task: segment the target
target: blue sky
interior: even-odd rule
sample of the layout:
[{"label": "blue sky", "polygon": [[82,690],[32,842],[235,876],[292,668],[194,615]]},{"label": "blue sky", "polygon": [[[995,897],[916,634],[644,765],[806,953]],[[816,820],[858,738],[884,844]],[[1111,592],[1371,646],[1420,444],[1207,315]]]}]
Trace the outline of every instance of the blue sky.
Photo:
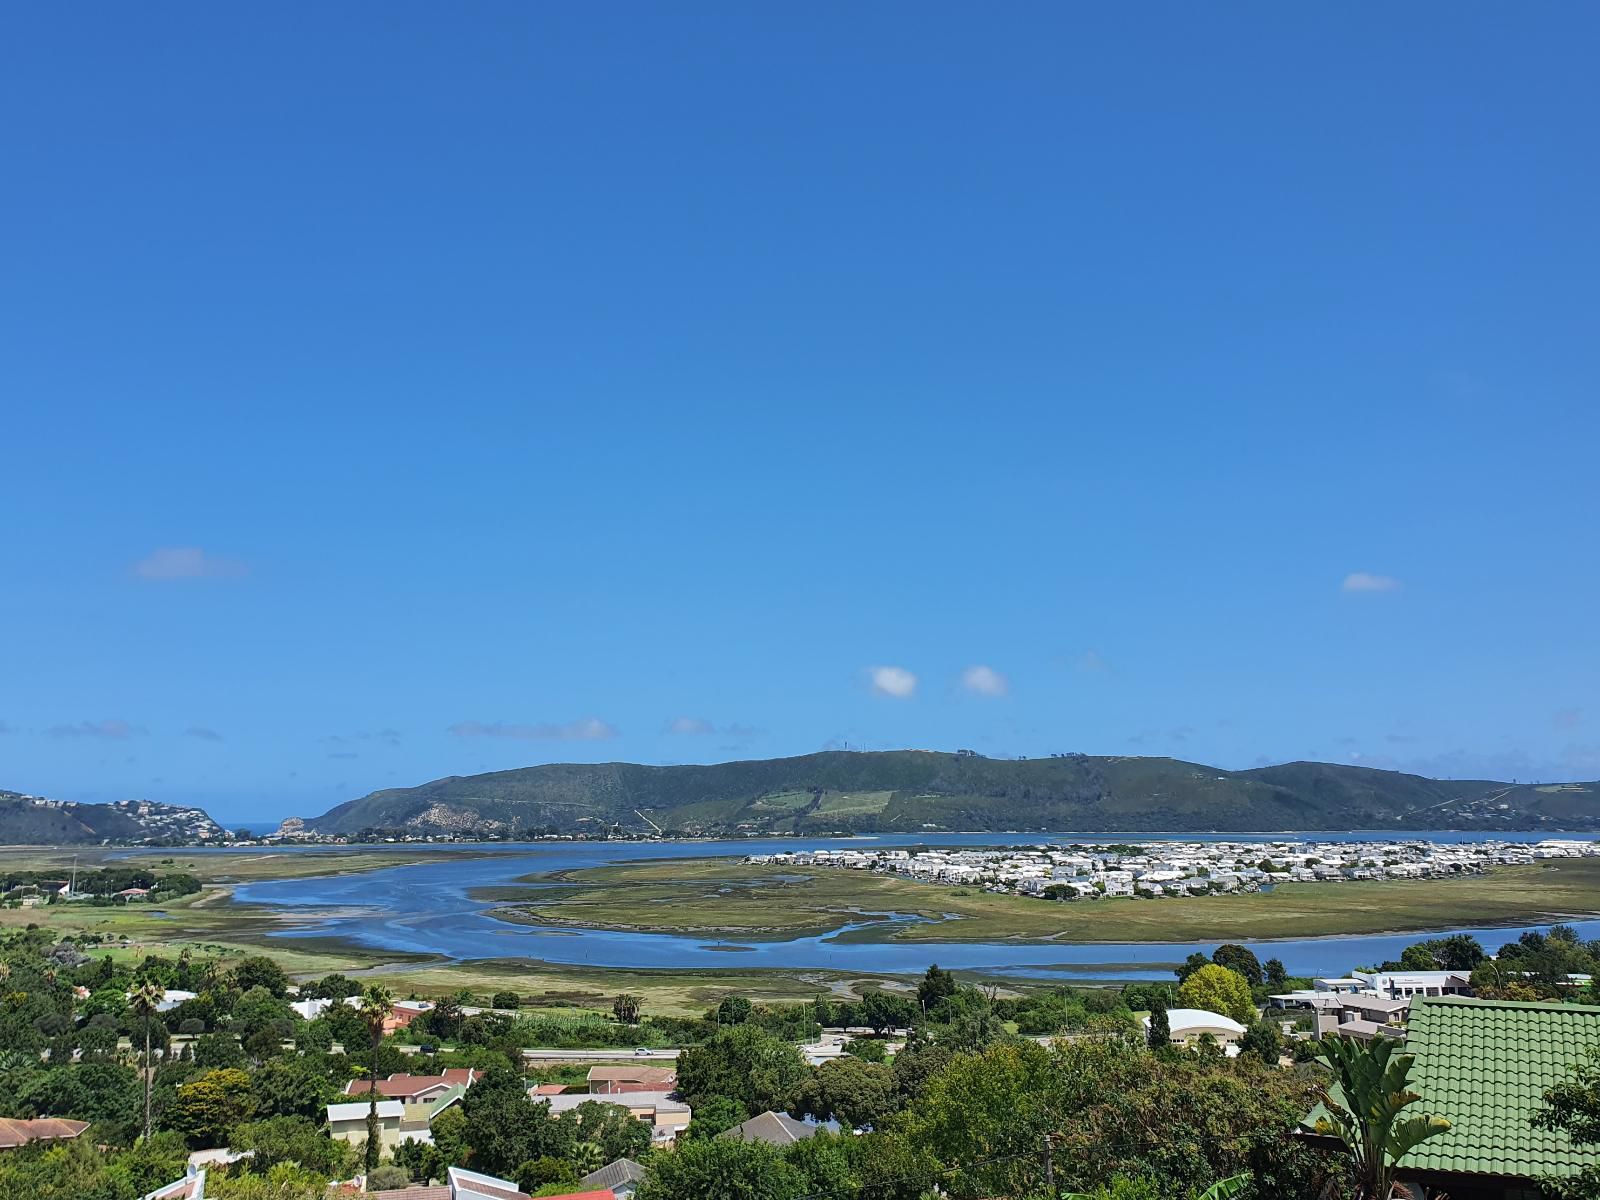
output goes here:
[{"label": "blue sky", "polygon": [[1259,5],[455,5],[385,4],[12,7],[0,32],[0,217],[9,234],[0,283],[0,382],[5,498],[0,525],[0,786],[96,801],[132,796],[201,803],[234,821],[315,812],[374,788],[553,760],[705,761],[849,746],[1170,754],[1234,767],[1309,756],[1468,776],[1600,777],[1600,643],[1595,630],[1600,278],[1597,9],[1437,4],[1316,11]]}]

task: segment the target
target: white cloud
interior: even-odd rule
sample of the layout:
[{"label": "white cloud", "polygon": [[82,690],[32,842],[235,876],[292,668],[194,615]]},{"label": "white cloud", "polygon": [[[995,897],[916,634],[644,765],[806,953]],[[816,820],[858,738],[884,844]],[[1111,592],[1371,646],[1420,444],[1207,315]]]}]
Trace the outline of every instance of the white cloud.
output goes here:
[{"label": "white cloud", "polygon": [[186,729],[186,735],[201,740],[216,742],[220,742],[224,740],[223,736],[218,732],[207,727],[194,726]]},{"label": "white cloud", "polygon": [[447,731],[459,737],[489,737],[528,740],[580,741],[612,739],[620,735],[617,728],[605,721],[592,716],[561,724],[549,723],[519,724],[499,722],[486,723],[474,721],[461,722],[448,727]]},{"label": "white cloud", "polygon": [[712,722],[702,718],[687,716],[677,716],[669,721],[665,730],[668,734],[689,736],[708,735],[715,732],[715,727]]},{"label": "white cloud", "polygon": [[918,683],[917,675],[899,666],[874,666],[867,669],[872,690],[878,694],[899,699],[909,698],[914,694]]},{"label": "white cloud", "polygon": [[66,724],[53,726],[48,731],[50,736],[60,738],[91,737],[112,740],[120,740],[144,734],[147,730],[120,719],[107,719],[98,721],[81,721],[76,724]]},{"label": "white cloud", "polygon": [[1399,589],[1401,584],[1397,578],[1390,576],[1365,572],[1354,572],[1346,576],[1342,584],[1342,590],[1346,592],[1387,592]]},{"label": "white cloud", "polygon": [[963,688],[978,695],[993,697],[1005,696],[1009,690],[1009,682],[1005,676],[987,665],[978,664],[968,667],[962,672],[961,681]]},{"label": "white cloud", "polygon": [[237,577],[247,573],[248,567],[241,561],[210,554],[198,547],[168,547],[158,549],[136,563],[133,569],[138,578],[149,581],[163,581],[223,577]]}]

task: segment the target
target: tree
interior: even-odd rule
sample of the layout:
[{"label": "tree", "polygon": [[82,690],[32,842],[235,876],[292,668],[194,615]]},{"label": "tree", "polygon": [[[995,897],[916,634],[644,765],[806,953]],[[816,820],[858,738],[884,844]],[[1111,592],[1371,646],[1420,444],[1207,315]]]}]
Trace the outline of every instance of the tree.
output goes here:
[{"label": "tree", "polygon": [[471,1168],[504,1177],[511,1174],[524,1162],[544,1156],[564,1157],[574,1144],[574,1126],[550,1119],[548,1103],[529,1100],[520,1072],[508,1066],[492,1066],[465,1094],[457,1107],[464,1118],[462,1132]]},{"label": "tree", "polygon": [[1229,943],[1220,945],[1212,954],[1212,962],[1234,971],[1246,979],[1247,983],[1253,987],[1262,984],[1264,979],[1262,967],[1256,955],[1249,949],[1241,945]]},{"label": "tree", "polygon": [[651,1143],[651,1128],[616,1104],[587,1101],[562,1114],[561,1120],[571,1127],[571,1141],[580,1146],[585,1145],[594,1146],[598,1160],[595,1168],[620,1158],[635,1158],[648,1149]]},{"label": "tree", "polygon": [[178,1087],[171,1111],[171,1123],[200,1148],[226,1144],[232,1128],[254,1116],[255,1107],[250,1078],[245,1071],[233,1068],[213,1070]]},{"label": "tree", "polygon": [[729,995],[724,997],[715,1010],[714,1018],[718,1025],[739,1025],[749,1021],[753,1011],[753,1004],[748,998],[738,995]]},{"label": "tree", "polygon": [[882,1034],[892,1029],[911,1025],[917,1018],[919,1011],[917,1005],[906,997],[875,989],[864,993],[862,999],[862,1014],[864,1022],[876,1032]]},{"label": "tree", "polygon": [[1257,1015],[1248,982],[1236,972],[1220,965],[1209,964],[1194,971],[1179,987],[1177,995],[1178,1006],[1220,1014],[1245,1024],[1253,1022]]},{"label": "tree", "polygon": [[1271,988],[1281,990],[1286,988],[1288,983],[1288,977],[1286,969],[1281,959],[1275,958],[1269,958],[1264,965],[1264,977],[1266,982]]},{"label": "tree", "polygon": [[345,1142],[328,1136],[314,1122],[303,1117],[275,1116],[263,1120],[238,1124],[230,1131],[229,1146],[236,1151],[252,1150],[252,1156],[243,1161],[243,1170],[256,1174],[264,1173],[279,1162],[295,1163],[329,1177],[339,1177],[352,1167],[353,1149]]},{"label": "tree", "polygon": [[824,1064],[813,1072],[812,1077],[799,1091],[795,1103],[798,1109],[822,1120],[835,1119],[852,1128],[881,1127],[883,1121],[899,1108],[899,1097],[894,1072],[886,1065],[869,1063],[847,1055]]},{"label": "tree", "polygon": [[806,1191],[806,1175],[788,1163],[776,1149],[760,1142],[715,1138],[688,1140],[671,1153],[655,1159],[635,1195],[637,1200],[705,1200],[709,1197],[736,1197],[740,1200],[796,1200]]},{"label": "tree", "polygon": [[1393,1191],[1395,1169],[1401,1158],[1418,1144],[1450,1128],[1450,1122],[1433,1115],[1402,1117],[1403,1111],[1422,1097],[1406,1085],[1415,1056],[1399,1052],[1399,1043],[1380,1037],[1364,1043],[1334,1035],[1320,1041],[1318,1059],[1332,1071],[1340,1096],[1324,1084],[1316,1089],[1328,1115],[1317,1119],[1316,1132],[1340,1137],[1351,1155],[1356,1181],[1355,1200],[1389,1200]]},{"label": "tree", "polygon": [[263,986],[257,985],[244,992],[234,1004],[229,1027],[244,1040],[276,1021],[292,1020],[294,1015],[288,1004]]},{"label": "tree", "polygon": [[785,1109],[809,1071],[796,1048],[754,1024],[744,1024],[722,1029],[702,1045],[684,1050],[678,1061],[678,1089],[693,1107],[719,1095],[740,1100],[749,1115],[770,1109]]},{"label": "tree", "polygon": [[515,991],[498,991],[493,994],[491,1003],[493,1008],[515,1010],[520,1009],[521,1003],[520,996]]},{"label": "tree", "polygon": [[643,998],[637,994],[621,993],[615,997],[612,1007],[614,1017],[623,1024],[632,1025],[638,1024],[642,1012]]},{"label": "tree", "polygon": [[370,1051],[368,1072],[369,1090],[369,1110],[367,1120],[367,1140],[364,1157],[365,1168],[369,1173],[378,1166],[381,1153],[380,1126],[378,1114],[379,1092],[377,1086],[378,1051],[384,1035],[384,1026],[394,1007],[392,993],[378,985],[370,985],[363,991],[359,1013],[370,1040]]},{"label": "tree", "polygon": [[957,984],[953,973],[941,969],[936,963],[930,965],[919,984],[917,991],[917,999],[923,1013],[931,1013],[941,1001],[956,993]]},{"label": "tree", "polygon": [[683,1136],[687,1139],[711,1138],[744,1121],[749,1114],[741,1102],[726,1096],[715,1096],[692,1108],[692,1119]]},{"label": "tree", "polygon": [[1196,952],[1188,955],[1184,963],[1175,969],[1175,973],[1180,983],[1184,982],[1194,973],[1210,964],[1211,960],[1201,953]]},{"label": "tree", "polygon": [[143,1137],[149,1139],[151,1132],[151,1097],[153,1078],[151,1059],[151,1026],[165,993],[163,988],[152,980],[146,979],[135,990],[129,1002],[131,1010],[141,1020],[144,1030],[143,1076],[144,1080],[144,1104]]},{"label": "tree", "polygon": [[1282,1054],[1282,1037],[1279,1027],[1269,1020],[1258,1020],[1249,1026],[1240,1043],[1241,1053],[1252,1054],[1268,1066],[1277,1066]]},{"label": "tree", "polygon": [[[1574,1147],[1582,1148],[1600,1143],[1600,1054],[1591,1049],[1587,1060],[1579,1065],[1570,1077],[1555,1084],[1544,1092],[1541,1105],[1531,1122],[1535,1129],[1566,1134]],[[1589,1164],[1574,1177],[1542,1179],[1545,1189],[1566,1200],[1597,1200],[1600,1196],[1600,1164]]]},{"label": "tree", "polygon": [[1152,1003],[1150,1014],[1150,1021],[1146,1034],[1147,1045],[1151,1051],[1158,1051],[1171,1045],[1170,1025],[1166,1005],[1158,1000]]},{"label": "tree", "polygon": [[244,992],[256,987],[263,987],[273,996],[281,999],[287,994],[288,978],[282,968],[270,958],[265,956],[250,956],[240,960],[234,970],[234,985]]}]

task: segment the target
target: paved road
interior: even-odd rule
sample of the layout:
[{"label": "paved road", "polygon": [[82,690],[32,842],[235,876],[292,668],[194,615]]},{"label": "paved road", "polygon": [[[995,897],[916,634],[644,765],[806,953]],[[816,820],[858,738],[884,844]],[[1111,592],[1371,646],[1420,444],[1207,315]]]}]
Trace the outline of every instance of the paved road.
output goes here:
[{"label": "paved road", "polygon": [[675,1062],[681,1052],[676,1049],[663,1049],[651,1050],[645,1054],[639,1054],[630,1049],[560,1049],[537,1048],[523,1050],[524,1059],[532,1061],[624,1061],[642,1063]]}]

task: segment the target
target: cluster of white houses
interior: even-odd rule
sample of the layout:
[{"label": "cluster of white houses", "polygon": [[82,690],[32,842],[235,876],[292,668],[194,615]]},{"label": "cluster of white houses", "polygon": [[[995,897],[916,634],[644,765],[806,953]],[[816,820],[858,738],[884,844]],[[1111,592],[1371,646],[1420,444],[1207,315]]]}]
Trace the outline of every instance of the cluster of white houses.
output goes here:
[{"label": "cluster of white houses", "polygon": [[1197,894],[1256,891],[1282,883],[1436,878],[1477,873],[1496,866],[1529,864],[1543,859],[1600,856],[1600,842],[1551,840],[1531,845],[1490,840],[1458,843],[1384,839],[1357,842],[1283,841],[1165,841],[1124,845],[1042,845],[988,848],[813,849],[747,856],[746,862],[863,870],[900,875],[925,881],[1063,900],[1139,896],[1151,898]]}]

